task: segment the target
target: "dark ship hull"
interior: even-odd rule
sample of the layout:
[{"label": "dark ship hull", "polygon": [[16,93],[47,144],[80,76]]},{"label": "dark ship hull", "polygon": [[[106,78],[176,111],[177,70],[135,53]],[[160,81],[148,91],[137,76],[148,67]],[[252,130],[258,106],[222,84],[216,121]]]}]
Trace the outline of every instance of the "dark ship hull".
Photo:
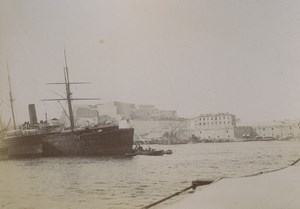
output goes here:
[{"label": "dark ship hull", "polygon": [[7,145],[7,152],[8,158],[16,158],[35,157],[42,156],[43,154],[43,144],[42,146],[43,135],[39,134],[35,134],[37,135],[26,135],[11,137],[10,137],[4,140]]},{"label": "dark ship hull", "polygon": [[114,155],[124,155],[127,153],[132,151],[134,128],[120,129],[116,126],[113,127],[97,128],[91,128],[83,130],[74,130],[73,132],[69,131],[64,133],[57,133],[39,134],[28,136],[23,136],[13,137],[6,140],[9,158],[16,158],[39,157],[48,156],[46,157],[57,156],[81,156]]}]

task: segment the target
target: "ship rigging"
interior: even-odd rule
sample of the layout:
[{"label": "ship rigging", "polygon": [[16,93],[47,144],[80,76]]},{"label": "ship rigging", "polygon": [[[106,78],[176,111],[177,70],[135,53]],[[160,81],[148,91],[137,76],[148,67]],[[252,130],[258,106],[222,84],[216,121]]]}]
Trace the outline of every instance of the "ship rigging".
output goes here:
[{"label": "ship rigging", "polygon": [[13,127],[15,131],[16,129],[16,125],[15,118],[14,107],[13,103],[14,101],[12,93],[11,81],[9,69],[8,62],[6,58],[6,64],[8,75],[9,91],[9,97],[11,98],[9,98],[11,110],[13,122]]},{"label": "ship rigging", "polygon": [[70,87],[71,84],[88,84],[91,82],[70,82],[69,75],[69,71],[68,67],[67,62],[66,50],[64,50],[64,57],[65,65],[63,69],[64,69],[64,82],[48,83],[45,84],[52,84],[56,85],[57,84],[61,84],[65,85],[66,91],[66,98],[50,99],[44,99],[41,101],[56,101],[60,103],[60,101],[65,100],[67,101],[67,103],[69,115],[67,115],[65,109],[64,111],[70,121],[70,128],[73,133],[75,127],[74,116],[72,106],[72,101],[75,100],[100,100],[100,98],[72,98],[72,93]]}]

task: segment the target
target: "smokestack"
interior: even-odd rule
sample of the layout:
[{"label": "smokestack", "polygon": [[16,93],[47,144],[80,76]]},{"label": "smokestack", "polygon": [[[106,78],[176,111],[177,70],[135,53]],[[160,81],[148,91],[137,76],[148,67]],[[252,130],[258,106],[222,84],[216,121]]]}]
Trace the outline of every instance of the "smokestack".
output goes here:
[{"label": "smokestack", "polygon": [[35,105],[33,104],[29,104],[28,107],[29,112],[30,124],[32,125],[37,124],[37,118],[36,114]]}]

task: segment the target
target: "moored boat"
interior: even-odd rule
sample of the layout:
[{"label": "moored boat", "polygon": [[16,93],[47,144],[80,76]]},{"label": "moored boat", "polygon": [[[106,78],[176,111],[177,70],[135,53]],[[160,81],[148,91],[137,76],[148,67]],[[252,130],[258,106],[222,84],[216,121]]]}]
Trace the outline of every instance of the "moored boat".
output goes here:
[{"label": "moored boat", "polygon": [[12,158],[41,157],[46,156],[80,156],[103,155],[124,155],[124,154],[132,151],[133,139],[133,134],[134,130],[132,128],[126,129],[121,129],[116,125],[104,126],[98,125],[97,127],[93,127],[82,129],[57,132],[50,132],[46,133],[41,130],[34,134],[28,135],[21,133],[19,135],[3,138],[7,148],[8,157]]},{"label": "moored boat", "polygon": [[173,153],[172,150],[168,149],[170,150],[163,150],[163,154],[172,154]]},{"label": "moored boat", "polygon": [[136,156],[137,155],[137,151],[136,153],[133,149],[131,152],[125,153],[125,156],[129,157]]},{"label": "moored boat", "polygon": [[[22,130],[17,130],[14,121],[14,130],[10,132],[7,132],[3,139],[4,148],[2,149],[7,151],[8,158],[22,158],[31,157],[54,156],[79,156],[102,155],[123,155],[132,152],[134,129],[130,127],[121,128],[115,124],[99,124],[82,128],[75,127],[75,125],[71,101],[79,99],[71,97],[70,85],[84,83],[86,82],[70,82],[67,64],[65,59],[64,80],[66,81],[62,83],[52,83],[55,84],[61,84],[65,85],[67,94],[66,98],[62,99],[50,99],[44,101],[55,101],[66,100],[68,103],[68,107],[69,113],[68,117],[70,121],[70,128],[66,129],[56,124],[51,124],[46,121],[42,123],[37,123],[36,119],[35,110],[31,105],[29,112],[31,122],[25,123],[25,128]],[[13,119],[14,119],[13,102],[11,91],[10,92],[10,99]],[[84,100],[81,97],[80,100]]]},{"label": "moored boat", "polygon": [[137,153],[138,155],[142,155],[157,156],[162,156],[163,154],[163,150],[156,150],[153,149],[149,150],[138,150]]}]

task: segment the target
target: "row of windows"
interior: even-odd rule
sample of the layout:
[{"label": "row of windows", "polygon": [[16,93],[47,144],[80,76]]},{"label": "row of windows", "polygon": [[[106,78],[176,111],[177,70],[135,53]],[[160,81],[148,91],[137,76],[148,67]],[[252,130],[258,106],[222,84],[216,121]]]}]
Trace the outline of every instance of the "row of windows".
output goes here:
[{"label": "row of windows", "polygon": [[[205,122],[201,123],[202,122],[198,123],[198,125],[201,125],[199,126],[204,125],[209,125],[209,124],[213,125],[214,123],[214,122]],[[220,122],[219,120],[219,124],[222,124],[221,120]],[[228,121],[228,124],[230,124],[230,121]],[[223,123],[226,124],[225,120]],[[215,122],[216,123],[214,124],[218,124],[218,122]],[[195,125],[197,125],[197,124],[196,122]]]},{"label": "row of windows", "polygon": [[[208,136],[208,139],[212,138],[210,137],[212,136]],[[230,138],[230,135],[228,135],[228,138]],[[220,138],[220,136],[217,136],[217,138]]]},{"label": "row of windows", "polygon": [[[293,134],[291,133],[288,134],[291,136],[293,136]],[[263,133],[263,137],[266,137],[265,133],[264,135]],[[283,136],[283,134],[280,134],[280,136]],[[274,136],[274,134],[271,135]]]},{"label": "row of windows", "polygon": [[[202,134],[202,131],[198,132],[201,134]],[[230,131],[226,130],[227,133],[230,133],[228,132]]]},{"label": "row of windows", "polygon": [[[219,120],[217,119],[221,120],[223,118],[221,117],[209,117],[207,118],[199,118],[199,121],[203,120],[203,121],[211,119],[209,120]],[[226,119],[224,115],[223,117],[224,121]],[[228,121],[229,120],[229,116],[227,116]]]},{"label": "row of windows", "polygon": [[[266,128],[262,128],[263,131],[267,129]],[[290,131],[292,128],[293,127],[289,127]],[[271,128],[271,130],[274,130],[274,128]],[[300,130],[300,127],[299,128]],[[256,132],[256,129],[255,130]]]}]

